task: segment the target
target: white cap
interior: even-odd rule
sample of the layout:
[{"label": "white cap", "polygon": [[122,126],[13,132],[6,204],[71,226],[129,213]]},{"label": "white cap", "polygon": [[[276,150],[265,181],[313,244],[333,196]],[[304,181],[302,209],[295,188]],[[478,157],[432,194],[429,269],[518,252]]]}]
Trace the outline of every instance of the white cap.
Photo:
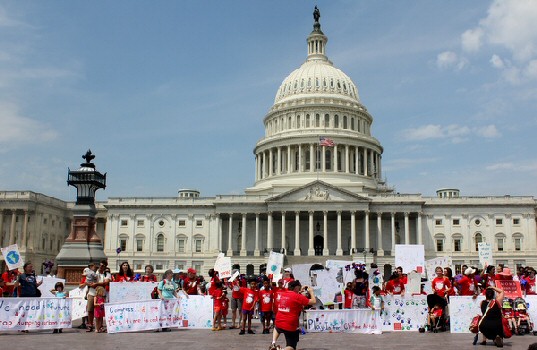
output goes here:
[{"label": "white cap", "polygon": [[469,267],[464,271],[464,275],[468,275],[473,274],[477,271],[471,267]]},{"label": "white cap", "polygon": [[291,273],[292,271],[293,270],[289,267],[287,268],[286,269],[285,267],[284,272],[288,272]]}]

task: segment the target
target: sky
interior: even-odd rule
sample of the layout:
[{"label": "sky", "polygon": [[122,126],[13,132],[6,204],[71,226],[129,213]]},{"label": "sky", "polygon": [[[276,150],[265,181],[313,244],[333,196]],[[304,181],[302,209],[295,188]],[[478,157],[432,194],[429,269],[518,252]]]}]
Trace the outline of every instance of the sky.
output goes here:
[{"label": "sky", "polygon": [[463,196],[514,195],[537,196],[537,0],[492,1],[440,0],[406,1],[286,1],[112,1],[0,1],[0,190],[30,190],[72,202],[77,192],[66,184],[68,168],[77,170],[87,149],[94,151],[97,170],[107,173],[107,188],[96,193],[98,201],[113,197],[174,197],[181,188],[198,189],[203,197],[241,193],[255,182],[254,146],[264,136],[263,120],[283,79],[304,62],[307,54],[306,38],[312,30],[314,4],[320,8],[322,30],[328,38],[327,51],[328,58],[357,84],[361,100],[373,117],[372,135],[384,146],[382,166],[387,182],[399,192],[434,196],[437,188],[459,188]]}]

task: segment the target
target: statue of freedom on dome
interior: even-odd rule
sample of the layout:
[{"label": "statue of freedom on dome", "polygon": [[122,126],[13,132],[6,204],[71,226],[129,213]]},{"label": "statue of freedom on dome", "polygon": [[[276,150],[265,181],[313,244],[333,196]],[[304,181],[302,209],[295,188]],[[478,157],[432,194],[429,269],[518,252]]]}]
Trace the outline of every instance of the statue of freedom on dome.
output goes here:
[{"label": "statue of freedom on dome", "polygon": [[313,13],[313,16],[316,23],[318,23],[320,18],[320,12],[316,5]]}]

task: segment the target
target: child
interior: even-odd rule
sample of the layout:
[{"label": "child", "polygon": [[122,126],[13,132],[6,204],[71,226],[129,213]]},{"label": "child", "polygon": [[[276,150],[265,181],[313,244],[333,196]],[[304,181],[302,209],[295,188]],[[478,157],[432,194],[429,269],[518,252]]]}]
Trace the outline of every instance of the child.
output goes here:
[{"label": "child", "polygon": [[238,335],[246,334],[245,333],[246,320],[248,323],[248,334],[256,334],[251,328],[251,324],[252,318],[254,311],[255,306],[257,302],[257,292],[256,290],[257,284],[255,280],[251,280],[248,288],[242,287],[239,289],[243,296],[242,313],[243,316],[241,324],[241,330]]},{"label": "child", "polygon": [[212,297],[214,301],[213,305],[214,311],[213,326],[212,331],[218,331],[223,329],[221,321],[222,315],[222,305],[223,291],[223,287],[222,282],[219,281],[214,283],[214,288],[212,291]]},{"label": "child", "polygon": [[516,319],[516,325],[518,333],[516,334],[522,334],[520,328],[521,321],[528,321],[528,323],[530,319],[528,313],[527,315],[526,307],[524,303],[517,303],[515,313],[514,315]]},{"label": "child", "polygon": [[[64,291],[64,286],[62,282],[58,282],[55,284],[55,288],[50,292],[58,298],[63,298],[64,300],[67,296],[65,292]],[[53,333],[62,333],[62,329],[60,328],[59,329],[55,329],[54,328]]]},{"label": "child", "polygon": [[103,321],[105,314],[104,303],[105,305],[106,292],[105,288],[99,285],[96,289],[96,294],[94,298],[94,316],[96,324],[95,332],[102,333],[106,332],[103,326]]},{"label": "child", "polygon": [[227,319],[229,304],[229,300],[227,296],[227,290],[225,289],[223,289],[223,295],[221,300],[222,304],[222,308],[221,308],[223,323],[222,328],[225,329],[227,328]]},{"label": "child", "polygon": [[384,310],[384,300],[382,294],[381,296],[381,291],[380,287],[376,286],[373,286],[372,290],[372,294],[370,298],[370,303],[372,311],[373,310],[380,310],[381,315]]},{"label": "child", "polygon": [[269,334],[270,325],[272,317],[273,299],[273,292],[271,289],[271,283],[267,278],[263,282],[263,290],[258,291],[258,297],[260,301],[260,310],[263,316],[262,318],[263,330],[263,334]]},{"label": "child", "polygon": [[440,304],[436,304],[429,312],[428,317],[428,322],[429,330],[431,333],[434,329],[437,321],[443,314],[443,309],[441,305]]},{"label": "child", "polygon": [[504,299],[502,309],[503,316],[508,322],[508,324],[514,334],[517,330],[517,323],[515,318],[514,311],[512,306],[512,302],[508,299]]},{"label": "child", "polygon": [[348,282],[344,291],[344,309],[351,309],[354,296],[354,294],[351,282]]}]

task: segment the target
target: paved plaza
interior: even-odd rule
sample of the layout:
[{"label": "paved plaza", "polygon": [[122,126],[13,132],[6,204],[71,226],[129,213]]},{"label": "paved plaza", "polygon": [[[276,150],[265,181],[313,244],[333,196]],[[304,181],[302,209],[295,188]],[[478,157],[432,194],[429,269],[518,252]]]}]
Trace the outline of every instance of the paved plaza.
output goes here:
[{"label": "paved plaza", "polygon": [[[0,332],[0,347],[5,349],[16,345],[18,349],[37,349],[41,350],[52,349],[72,350],[83,349],[126,349],[131,350],[146,349],[200,349],[204,350],[243,349],[267,350],[271,340],[271,335],[261,334],[261,330],[257,326],[255,335],[239,335],[237,330],[226,330],[222,331],[174,329],[170,332],[162,333],[149,332],[110,334],[87,333],[83,330],[73,329],[64,330],[64,334],[52,334],[52,332],[31,332],[27,334],[18,332]],[[395,332],[378,335],[346,334],[338,333],[325,334],[313,333],[302,335],[298,348],[304,350],[373,349],[425,349],[429,350],[439,348],[446,349],[480,349],[495,348],[491,341],[487,347],[479,346],[472,346],[473,335],[467,334],[453,334],[447,333],[429,334]],[[505,341],[505,348],[525,350],[531,344],[537,341],[537,337],[530,335],[515,336]],[[283,345],[283,336],[279,343]]]}]

